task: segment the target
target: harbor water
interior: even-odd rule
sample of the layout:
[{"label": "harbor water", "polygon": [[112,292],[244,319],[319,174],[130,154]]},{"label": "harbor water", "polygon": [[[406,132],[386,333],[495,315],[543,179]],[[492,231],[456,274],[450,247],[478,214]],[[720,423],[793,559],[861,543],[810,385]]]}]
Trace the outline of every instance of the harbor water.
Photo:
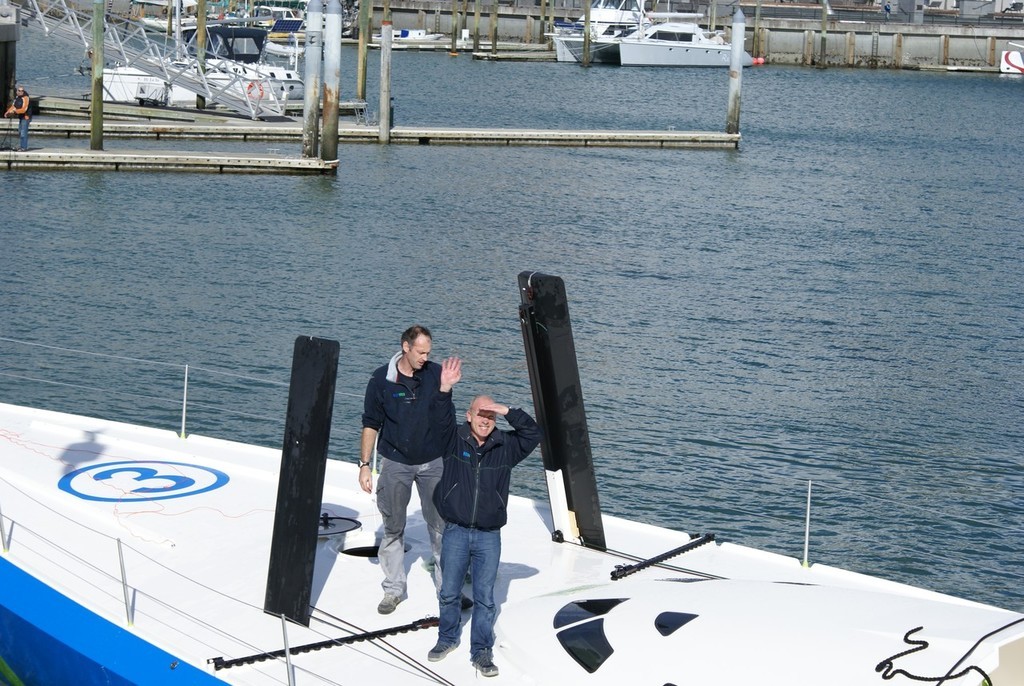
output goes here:
[{"label": "harbor water", "polygon": [[[1023,611],[1024,331],[1020,172],[1024,142],[1017,130],[1024,79],[976,74],[764,67],[744,72],[740,151],[343,145],[337,178],[217,176],[168,173],[7,173],[0,180],[5,219],[0,226],[0,400],[181,430],[185,372],[188,364],[186,433],[280,445],[293,341],[302,334],[339,339],[342,349],[331,441],[332,458],[356,460],[363,389],[370,372],[395,352],[402,328],[420,322],[434,330],[434,357],[462,356],[465,376],[455,393],[460,412],[477,392],[531,408],[518,314],[517,273],[528,269],[558,274],[567,285],[601,502],[606,512],[804,559],[807,488],[812,488],[807,559]],[[401,52],[393,57],[395,124],[540,128],[724,130],[728,81],[725,70],[585,69],[568,64],[479,62],[441,53]],[[24,29],[17,74],[33,95],[86,93],[90,79],[75,72],[84,51]],[[288,145],[108,140],[105,149],[290,150]],[[519,495],[546,496],[539,459],[519,468],[513,488]],[[341,98],[352,98],[355,54],[345,49]],[[32,137],[31,147],[65,147],[89,143]],[[370,93],[376,92],[377,54],[370,53]]]}]

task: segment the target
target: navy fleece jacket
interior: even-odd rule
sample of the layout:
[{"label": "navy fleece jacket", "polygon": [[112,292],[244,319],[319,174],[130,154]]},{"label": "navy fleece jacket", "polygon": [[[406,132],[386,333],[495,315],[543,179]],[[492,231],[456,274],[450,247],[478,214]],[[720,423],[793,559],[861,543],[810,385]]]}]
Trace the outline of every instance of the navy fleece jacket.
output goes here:
[{"label": "navy fleece jacket", "polygon": [[396,370],[397,355],[391,362],[375,370],[368,383],[365,394],[362,427],[378,430],[377,452],[385,458],[409,465],[424,464],[441,456],[445,445],[442,438],[443,415],[437,415],[451,406],[451,393],[441,393],[440,388],[441,365],[429,361],[411,377],[401,377]]},{"label": "navy fleece jacket", "polygon": [[528,456],[538,445],[542,436],[541,430],[532,417],[521,409],[511,408],[505,418],[512,427],[512,431],[493,430],[481,446],[472,435],[468,421],[456,428],[453,407],[449,404],[451,409],[444,433],[446,437],[442,481],[434,493],[435,504],[445,522],[494,531],[507,523],[507,506],[512,468]]}]

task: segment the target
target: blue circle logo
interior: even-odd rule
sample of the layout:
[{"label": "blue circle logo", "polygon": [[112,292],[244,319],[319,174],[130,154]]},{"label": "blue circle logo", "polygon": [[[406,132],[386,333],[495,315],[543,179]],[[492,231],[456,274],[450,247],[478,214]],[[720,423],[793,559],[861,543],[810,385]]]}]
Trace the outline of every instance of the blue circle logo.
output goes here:
[{"label": "blue circle logo", "polygon": [[73,471],[61,478],[58,485],[61,490],[86,500],[109,502],[126,502],[151,501],[192,496],[219,488],[229,482],[228,475],[218,470],[193,464],[161,461],[126,461],[94,465]]}]

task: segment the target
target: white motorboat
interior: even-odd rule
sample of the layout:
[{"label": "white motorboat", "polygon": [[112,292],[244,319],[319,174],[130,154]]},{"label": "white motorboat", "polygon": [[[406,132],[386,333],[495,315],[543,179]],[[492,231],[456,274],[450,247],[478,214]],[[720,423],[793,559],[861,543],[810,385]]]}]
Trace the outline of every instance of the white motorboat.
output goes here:
[{"label": "white motorboat", "polygon": [[183,28],[196,26],[197,21],[196,14],[198,7],[198,0],[181,0],[176,5],[170,0],[131,0],[129,12],[129,18],[143,25],[151,31],[163,33],[172,32],[176,21]]},{"label": "white motorboat", "polygon": [[[731,46],[722,32],[706,32],[695,20],[703,15],[697,14],[647,14],[645,23],[633,25],[628,31],[620,28],[611,33],[592,35],[590,43],[591,63],[630,66],[719,67],[729,67],[731,58]],[[575,61],[583,62],[583,33],[566,33],[553,36],[556,47]],[[754,64],[753,58],[744,50],[741,64],[746,68]]]},{"label": "white motorboat", "polygon": [[[592,0],[590,12],[590,31],[592,60],[599,62],[617,64],[617,51],[614,40],[628,33],[633,32],[647,21],[638,0]],[[553,33],[548,35],[554,43],[557,62],[576,62],[581,61],[583,38],[586,20],[586,16],[582,16],[574,23],[557,22]]]},{"label": "white motorboat", "polygon": [[[405,43],[432,42],[444,40],[446,38],[443,33],[429,32],[424,29],[392,29],[392,40],[396,43]],[[379,45],[381,38],[381,33],[371,35],[371,42],[375,44]]]},{"label": "white motorboat", "polygon": [[[714,67],[730,67],[732,47],[721,32],[707,33],[695,22],[667,21],[649,25],[642,31],[623,36],[619,41],[618,48],[620,64],[624,66]],[[750,67],[754,62],[750,54],[744,51],[741,61],[742,67]]]},{"label": "white motorboat", "polygon": [[[357,486],[357,464],[325,459],[340,348],[333,340],[297,338],[282,450],[190,435],[177,432],[0,403],[0,682],[54,686],[203,684],[278,685],[471,683],[468,627],[458,648],[439,663],[426,660],[436,638],[437,602],[431,578],[429,540],[414,492],[407,531],[409,595],[390,616],[376,613],[382,576],[375,557],[381,526],[376,503]],[[818,684],[860,686],[930,682],[958,686],[1015,686],[1024,682],[1024,614],[739,545],[601,514],[593,460],[636,460],[631,456],[591,456],[564,288],[557,277],[525,272],[519,276],[523,337],[537,416],[545,431],[542,457],[533,456],[519,469],[544,468],[551,502],[510,498],[497,583],[496,661],[506,682],[519,684]]]},{"label": "white motorboat", "polygon": [[[256,102],[273,97],[279,101],[300,100],[304,97],[303,82],[298,72],[293,68],[269,64],[262,59],[268,42],[266,29],[228,25],[214,25],[207,28],[205,77],[212,87],[232,88],[238,91],[237,95]],[[117,102],[137,102],[141,104],[194,107],[196,100],[195,91],[165,80],[134,67],[122,65],[104,69],[103,81],[106,100]],[[195,29],[187,29],[182,33],[186,54],[193,57],[197,54]],[[171,61],[180,69],[188,66],[183,56],[181,61]]]}]

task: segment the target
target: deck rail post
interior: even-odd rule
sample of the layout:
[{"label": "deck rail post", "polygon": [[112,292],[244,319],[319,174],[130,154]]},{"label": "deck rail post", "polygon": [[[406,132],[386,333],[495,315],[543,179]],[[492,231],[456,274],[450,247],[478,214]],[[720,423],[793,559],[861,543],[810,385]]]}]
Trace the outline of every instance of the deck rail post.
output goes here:
[{"label": "deck rail post", "polygon": [[133,619],[126,576],[122,543],[121,539],[117,538],[117,546],[120,568],[121,579],[123,595],[125,605],[127,624],[129,627],[133,626]]},{"label": "deck rail post", "polygon": [[181,429],[179,437],[183,439],[186,438],[186,424],[187,404],[188,382],[189,367],[186,363],[184,370],[183,394],[181,420]]},{"label": "deck rail post", "polygon": [[808,557],[809,545],[810,515],[811,503],[812,481],[808,479],[805,516],[805,531],[804,544],[803,567],[809,567]]},{"label": "deck rail post", "polygon": [[287,678],[289,686],[295,686],[294,670],[290,656],[290,648],[288,639],[287,622],[286,616],[282,613],[280,616],[282,625],[283,645],[286,664]]},{"label": "deck rail post", "polygon": [[0,508],[0,553],[7,554],[9,550],[8,540],[5,528],[2,508]]}]

